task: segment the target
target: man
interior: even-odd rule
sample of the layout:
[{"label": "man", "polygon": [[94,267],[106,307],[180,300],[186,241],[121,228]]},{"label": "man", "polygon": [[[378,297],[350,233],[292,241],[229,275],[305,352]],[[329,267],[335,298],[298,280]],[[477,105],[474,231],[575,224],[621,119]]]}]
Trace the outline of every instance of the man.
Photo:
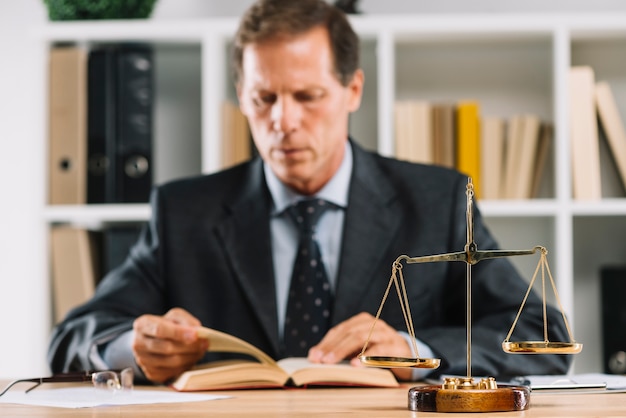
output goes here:
[{"label": "man", "polygon": [[[328,201],[331,208],[321,215],[316,233],[332,293],[331,328],[319,341],[306,347],[309,360],[328,364],[351,358],[353,364],[366,339],[390,276],[392,262],[401,254],[413,256],[459,251],[465,244],[466,177],[451,170],[397,161],[366,152],[348,137],[348,115],[359,108],[365,78],[358,64],[358,39],[342,13],[322,0],[260,0],[247,11],[236,35],[234,57],[237,91],[242,111],[248,119],[260,158],[214,175],[174,182],[155,188],[151,200],[153,216],[125,263],[106,277],[92,300],[73,311],[55,329],[49,351],[50,366],[55,372],[79,369],[137,367],[150,382],[167,382],[200,361],[211,342],[196,338],[195,327],[202,325],[239,336],[276,358],[289,354],[285,346],[291,268],[296,258],[297,228],[287,212],[293,203],[311,196]],[[480,375],[560,373],[567,371],[568,359],[563,356],[509,356],[499,348],[514,318],[527,286],[506,259],[484,261],[473,267],[473,371]],[[420,356],[442,358],[442,366],[435,372],[464,374],[466,366],[465,339],[465,267],[463,263],[432,263],[409,266],[404,271]],[[414,357],[400,306],[389,301],[369,341],[367,355]],[[542,339],[542,301],[531,295],[513,336],[520,341]],[[498,246],[475,212],[474,237],[480,247],[486,249]],[[565,340],[565,331],[553,309],[549,309],[550,337],[555,340]],[[421,377],[399,368],[394,373],[401,379]]]}]

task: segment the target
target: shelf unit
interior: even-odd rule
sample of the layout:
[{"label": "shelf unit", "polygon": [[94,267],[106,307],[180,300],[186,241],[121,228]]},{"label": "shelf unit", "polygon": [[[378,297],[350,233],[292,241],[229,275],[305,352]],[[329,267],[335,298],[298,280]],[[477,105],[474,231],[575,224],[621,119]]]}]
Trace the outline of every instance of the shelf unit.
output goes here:
[{"label": "shelf unit", "polygon": [[[553,150],[540,198],[526,201],[482,201],[478,204],[504,249],[524,249],[540,244],[549,248],[549,260],[563,306],[573,324],[576,339],[586,345],[574,364],[577,372],[601,371],[602,338],[600,325],[599,268],[605,264],[626,262],[626,200],[622,186],[605,149],[603,153],[603,199],[594,203],[572,200],[567,79],[570,65],[588,64],[594,67],[598,79],[608,80],[614,90],[622,116],[626,118],[626,65],[622,58],[626,52],[626,13],[563,15],[559,14],[471,15],[358,16],[350,18],[362,40],[362,64],[367,79],[362,107],[350,120],[351,134],[367,148],[393,157],[393,102],[405,98],[450,101],[471,98],[480,101],[482,115],[510,116],[516,112],[533,112],[556,127]],[[123,41],[146,41],[156,45],[157,78],[155,142],[157,183],[188,174],[210,173],[220,169],[220,106],[223,100],[235,98],[228,62],[229,43],[237,23],[234,18],[190,20],[49,23],[37,29],[35,35],[41,48],[41,106],[38,113],[42,143],[46,145],[46,57],[50,45],[57,42],[95,43]],[[151,210],[145,205],[43,206],[41,228],[57,223],[93,225],[148,219]],[[528,279],[532,276],[537,259],[511,259]],[[46,253],[39,256],[43,264],[49,261]],[[46,189],[46,178],[41,178],[41,191]]]}]

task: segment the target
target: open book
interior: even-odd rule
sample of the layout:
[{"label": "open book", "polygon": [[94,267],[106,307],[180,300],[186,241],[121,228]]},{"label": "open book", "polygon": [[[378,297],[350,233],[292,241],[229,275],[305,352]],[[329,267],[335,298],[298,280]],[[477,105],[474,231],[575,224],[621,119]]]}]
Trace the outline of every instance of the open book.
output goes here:
[{"label": "open book", "polygon": [[191,391],[295,386],[352,386],[395,387],[399,385],[392,372],[386,369],[362,367],[354,367],[348,364],[316,364],[308,362],[305,358],[289,358],[276,361],[254,346],[234,336],[212,329],[201,327],[197,335],[210,341],[208,351],[246,354],[257,360],[226,360],[201,365],[183,373],[170,385],[175,389],[181,391]]}]

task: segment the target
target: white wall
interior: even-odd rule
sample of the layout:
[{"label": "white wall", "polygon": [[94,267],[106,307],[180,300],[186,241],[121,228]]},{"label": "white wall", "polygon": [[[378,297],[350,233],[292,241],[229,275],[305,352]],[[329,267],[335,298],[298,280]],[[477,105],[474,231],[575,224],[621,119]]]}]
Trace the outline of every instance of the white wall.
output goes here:
[{"label": "white wall", "polygon": [[41,374],[45,369],[45,348],[47,341],[47,304],[44,268],[29,261],[32,251],[41,251],[42,240],[40,236],[39,214],[42,198],[36,176],[40,175],[42,162],[37,156],[36,149],[42,145],[29,118],[30,109],[42,105],[34,101],[33,81],[37,73],[32,68],[36,53],[27,37],[27,27],[45,21],[45,14],[40,1],[0,1],[0,197],[0,378]]},{"label": "white wall", "polygon": [[[36,46],[28,32],[47,19],[42,0],[0,1],[0,192],[2,197],[0,201],[0,379],[45,374],[47,370],[45,359],[48,337],[49,306],[47,276],[47,267],[31,262],[31,253],[42,251],[46,244],[43,240],[40,211],[44,197],[44,191],[39,180],[44,174],[44,161],[38,153],[45,127],[32,125],[29,115],[34,111],[41,111],[45,104],[37,100],[37,89],[41,87],[41,71]],[[388,13],[526,12],[603,11],[626,10],[626,3],[622,0],[552,0],[527,0],[523,2],[507,0],[441,0],[428,2],[411,0],[362,0],[360,10],[369,14]],[[154,12],[154,19],[180,19],[213,16],[238,16],[253,0],[210,1],[202,0],[160,0]]]}]

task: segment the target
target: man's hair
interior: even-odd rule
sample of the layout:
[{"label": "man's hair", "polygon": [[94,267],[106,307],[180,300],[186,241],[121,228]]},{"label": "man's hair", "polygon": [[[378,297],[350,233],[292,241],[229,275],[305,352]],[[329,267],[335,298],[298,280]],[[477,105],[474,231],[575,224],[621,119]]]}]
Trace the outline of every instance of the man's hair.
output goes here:
[{"label": "man's hair", "polygon": [[242,18],[235,36],[232,60],[235,82],[241,81],[242,71],[243,50],[248,45],[274,39],[287,38],[291,36],[302,34],[316,27],[323,27],[327,29],[334,63],[334,71],[337,78],[344,87],[348,85],[359,66],[359,39],[342,11],[323,0],[257,0],[247,11]]}]

